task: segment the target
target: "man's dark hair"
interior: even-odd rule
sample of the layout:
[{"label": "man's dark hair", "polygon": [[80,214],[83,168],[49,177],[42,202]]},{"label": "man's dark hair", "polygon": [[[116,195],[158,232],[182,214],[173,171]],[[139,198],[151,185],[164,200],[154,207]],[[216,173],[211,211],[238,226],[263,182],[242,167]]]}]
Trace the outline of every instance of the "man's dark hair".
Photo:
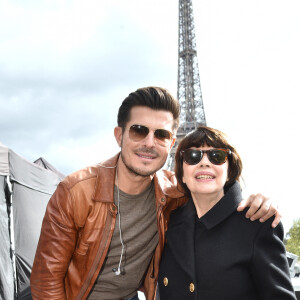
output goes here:
[{"label": "man's dark hair", "polygon": [[163,88],[150,86],[151,87],[147,87],[138,89],[134,92],[130,93],[127,98],[124,99],[119,109],[118,114],[118,126],[124,128],[130,119],[130,113],[132,108],[136,106],[143,106],[148,107],[154,110],[164,110],[172,113],[174,121],[173,125],[173,129],[177,129],[179,125],[180,106],[178,101],[169,93],[169,91]]}]

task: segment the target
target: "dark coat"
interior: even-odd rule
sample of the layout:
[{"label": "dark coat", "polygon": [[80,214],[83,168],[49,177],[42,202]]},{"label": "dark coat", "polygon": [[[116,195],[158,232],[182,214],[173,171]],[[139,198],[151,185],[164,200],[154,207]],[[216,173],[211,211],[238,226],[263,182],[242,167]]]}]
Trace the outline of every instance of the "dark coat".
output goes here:
[{"label": "dark coat", "polygon": [[206,300],[251,300],[266,299],[279,300],[296,299],[290,279],[288,264],[283,243],[283,227],[281,223],[274,229],[271,227],[272,219],[264,223],[257,221],[252,222],[245,217],[245,213],[235,211],[242,198],[239,184],[235,183],[226,193],[224,197],[208,212],[199,219],[196,214],[195,206],[191,199],[186,205],[175,210],[171,215],[170,221],[166,235],[166,242],[160,266],[158,282],[160,299],[165,300],[201,299]]}]

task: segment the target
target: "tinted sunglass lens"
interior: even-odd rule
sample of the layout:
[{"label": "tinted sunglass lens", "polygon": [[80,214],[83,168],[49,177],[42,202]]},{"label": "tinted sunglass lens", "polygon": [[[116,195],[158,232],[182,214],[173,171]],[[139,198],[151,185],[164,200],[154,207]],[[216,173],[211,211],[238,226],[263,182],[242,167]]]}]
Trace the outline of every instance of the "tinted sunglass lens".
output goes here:
[{"label": "tinted sunglass lens", "polygon": [[156,138],[162,141],[167,142],[165,141],[170,141],[172,137],[171,133],[169,131],[162,129],[158,129],[154,131],[156,132],[154,133]]},{"label": "tinted sunglass lens", "polygon": [[184,161],[188,164],[193,165],[198,164],[201,160],[203,155],[201,151],[190,149],[192,150],[185,150],[183,154]]},{"label": "tinted sunglass lens", "polygon": [[226,162],[227,158],[227,152],[222,150],[213,150],[209,151],[209,158],[212,163],[217,164],[222,164]]},{"label": "tinted sunglass lens", "polygon": [[130,138],[133,140],[138,141],[143,139],[148,135],[149,131],[150,130],[146,127],[141,125],[133,125],[130,127],[129,134]]}]

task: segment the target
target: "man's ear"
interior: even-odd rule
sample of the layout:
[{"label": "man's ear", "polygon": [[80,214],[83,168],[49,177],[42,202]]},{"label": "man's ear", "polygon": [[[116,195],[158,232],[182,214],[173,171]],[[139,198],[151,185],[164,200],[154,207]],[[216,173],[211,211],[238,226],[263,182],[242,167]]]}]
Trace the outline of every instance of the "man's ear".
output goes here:
[{"label": "man's ear", "polygon": [[122,141],[123,130],[122,127],[117,126],[117,127],[114,128],[114,135],[117,142],[119,146],[120,147],[121,147]]}]

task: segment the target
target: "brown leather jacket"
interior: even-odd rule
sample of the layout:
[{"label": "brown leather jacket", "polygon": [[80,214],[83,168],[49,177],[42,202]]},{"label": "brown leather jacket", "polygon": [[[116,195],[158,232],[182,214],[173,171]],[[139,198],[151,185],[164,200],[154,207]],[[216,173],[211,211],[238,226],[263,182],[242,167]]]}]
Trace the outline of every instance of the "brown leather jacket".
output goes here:
[{"label": "brown leather jacket", "polygon": [[[105,259],[111,240],[116,220],[117,208],[114,203],[113,196],[115,177],[115,166],[119,156],[118,155],[100,165],[90,167],[76,172],[72,174],[59,184],[48,204],[42,226],[41,233],[31,274],[31,290],[33,299],[86,299],[97,277]],[[147,299],[154,300],[159,264],[165,239],[165,232],[170,212],[187,201],[177,189],[175,175],[167,171],[158,171],[154,176],[159,242],[145,276],[144,283],[142,289]]]}]

